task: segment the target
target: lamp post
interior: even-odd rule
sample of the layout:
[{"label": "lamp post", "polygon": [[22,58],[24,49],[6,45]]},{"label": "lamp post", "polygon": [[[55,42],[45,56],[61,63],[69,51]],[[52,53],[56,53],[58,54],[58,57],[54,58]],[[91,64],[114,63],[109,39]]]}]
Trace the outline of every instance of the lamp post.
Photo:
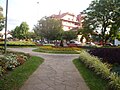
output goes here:
[{"label": "lamp post", "polygon": [[37,19],[39,19],[39,0],[37,3]]},{"label": "lamp post", "polygon": [[6,54],[7,42],[6,44],[7,38],[7,20],[8,8],[8,0],[6,0],[6,12],[5,25],[5,38],[4,45],[5,43],[4,50],[5,55]]}]

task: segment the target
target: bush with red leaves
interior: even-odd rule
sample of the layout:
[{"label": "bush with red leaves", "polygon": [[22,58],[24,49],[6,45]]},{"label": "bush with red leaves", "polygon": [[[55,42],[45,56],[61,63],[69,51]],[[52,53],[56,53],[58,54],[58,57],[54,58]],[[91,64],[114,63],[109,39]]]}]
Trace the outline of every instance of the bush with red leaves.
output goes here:
[{"label": "bush with red leaves", "polygon": [[120,48],[94,48],[96,49],[91,49],[89,52],[90,54],[98,57],[98,58],[102,58],[103,62],[107,62],[113,64],[113,63],[117,63],[120,64]]}]

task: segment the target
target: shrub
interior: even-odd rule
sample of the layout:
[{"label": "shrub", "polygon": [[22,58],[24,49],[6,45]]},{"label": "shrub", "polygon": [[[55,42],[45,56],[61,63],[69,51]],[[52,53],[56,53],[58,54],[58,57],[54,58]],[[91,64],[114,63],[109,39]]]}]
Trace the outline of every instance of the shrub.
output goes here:
[{"label": "shrub", "polygon": [[13,69],[17,66],[21,64],[17,61],[17,56],[15,54],[11,53],[9,55],[5,56],[6,66],[8,69]]},{"label": "shrub", "polygon": [[0,58],[0,76],[1,76],[5,73],[6,73],[7,70],[11,70],[16,69],[14,68],[22,64],[26,61],[28,57],[27,56],[23,54],[18,54],[10,53],[5,56],[6,57]]},{"label": "shrub", "polygon": [[[30,41],[8,41],[7,44],[7,46],[35,46],[35,43]],[[3,45],[4,47],[4,42],[0,42],[0,45]]]},{"label": "shrub", "polygon": [[0,77],[2,74],[2,66],[0,66]]},{"label": "shrub", "polygon": [[120,65],[118,64],[114,64],[112,67],[111,71],[113,72],[117,72],[119,76],[120,74]]},{"label": "shrub", "polygon": [[114,90],[120,90],[120,78],[117,73],[113,72],[114,73],[111,73],[110,77],[109,75],[110,80],[109,84],[111,89]]},{"label": "shrub", "polygon": [[93,70],[99,75],[100,75],[104,78],[107,79],[109,77],[110,73],[110,68],[107,67],[109,66],[105,63],[103,63],[96,57],[91,56],[90,54],[84,51],[83,50],[81,54],[80,52],[80,57],[83,63],[84,61],[85,65]]},{"label": "shrub", "polygon": [[120,65],[120,58],[119,60],[120,53],[120,49],[118,48],[97,48],[95,49],[91,49],[89,52],[90,54],[98,57],[103,59],[104,62],[113,63],[111,64],[115,63],[119,63]]},{"label": "shrub", "polygon": [[15,58],[17,58],[17,63],[18,61],[21,65],[22,64],[27,60],[27,56],[21,55],[19,55]]},{"label": "shrub", "polygon": [[2,56],[0,59],[0,76],[2,76],[2,74],[6,73],[6,68],[7,70],[6,63],[6,62]]},{"label": "shrub", "polygon": [[83,50],[80,54],[80,59],[87,67],[92,69],[95,73],[96,71],[96,74],[101,75],[102,78],[109,80],[109,84],[111,88],[114,88],[114,90],[120,90],[120,78],[117,73],[109,71],[111,70],[110,65],[106,63],[102,63],[99,58],[92,56],[88,53],[84,51]]}]

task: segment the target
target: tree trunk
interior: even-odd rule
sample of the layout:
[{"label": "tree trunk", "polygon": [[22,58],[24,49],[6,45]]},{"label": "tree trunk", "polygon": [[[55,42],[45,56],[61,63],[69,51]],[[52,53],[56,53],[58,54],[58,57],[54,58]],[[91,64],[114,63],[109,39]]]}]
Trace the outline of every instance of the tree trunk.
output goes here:
[{"label": "tree trunk", "polygon": [[55,42],[55,46],[58,47],[58,43],[56,39]]},{"label": "tree trunk", "polygon": [[64,45],[63,44],[63,40],[60,41],[60,46],[63,47]]}]

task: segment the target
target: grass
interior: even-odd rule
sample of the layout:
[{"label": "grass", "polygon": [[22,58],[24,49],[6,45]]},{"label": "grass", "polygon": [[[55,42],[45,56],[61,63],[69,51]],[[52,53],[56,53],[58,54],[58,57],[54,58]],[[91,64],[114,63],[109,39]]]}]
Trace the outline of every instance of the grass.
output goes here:
[{"label": "grass", "polygon": [[86,83],[90,89],[91,90],[108,90],[108,82],[102,79],[98,76],[92,71],[85,66],[80,60],[81,59],[77,59],[73,60],[73,62],[80,73],[84,79]]},{"label": "grass", "polygon": [[33,50],[33,51],[38,52],[49,53],[62,54],[79,54],[80,48],[74,47],[59,47],[45,46],[41,46],[38,48]]},{"label": "grass", "polygon": [[14,70],[9,73],[0,79],[0,90],[19,90],[19,89],[29,77],[38,67],[43,61],[43,59],[39,57],[33,56],[31,56],[29,60],[28,60],[22,65],[18,67]]}]

